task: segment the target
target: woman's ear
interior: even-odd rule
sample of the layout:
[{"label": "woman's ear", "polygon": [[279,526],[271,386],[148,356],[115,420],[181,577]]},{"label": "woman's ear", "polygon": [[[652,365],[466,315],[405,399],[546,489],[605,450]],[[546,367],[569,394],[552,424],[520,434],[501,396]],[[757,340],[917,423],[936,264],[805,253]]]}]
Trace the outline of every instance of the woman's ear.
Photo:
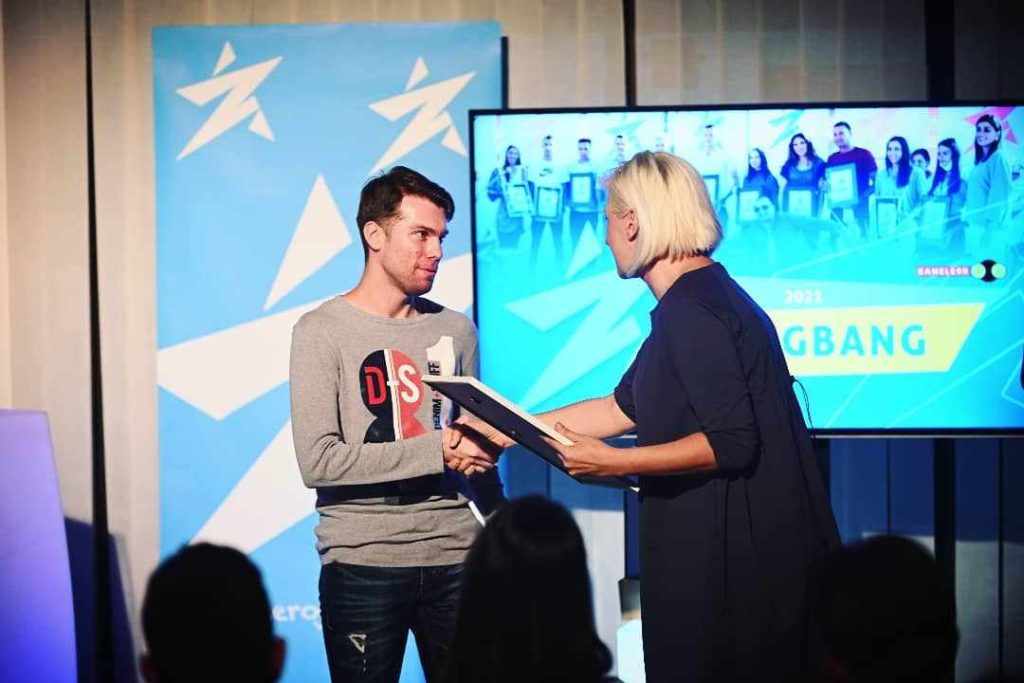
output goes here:
[{"label": "woman's ear", "polygon": [[626,214],[625,219],[626,223],[625,230],[626,237],[631,241],[636,239],[639,229],[636,212],[632,209],[629,209]]}]

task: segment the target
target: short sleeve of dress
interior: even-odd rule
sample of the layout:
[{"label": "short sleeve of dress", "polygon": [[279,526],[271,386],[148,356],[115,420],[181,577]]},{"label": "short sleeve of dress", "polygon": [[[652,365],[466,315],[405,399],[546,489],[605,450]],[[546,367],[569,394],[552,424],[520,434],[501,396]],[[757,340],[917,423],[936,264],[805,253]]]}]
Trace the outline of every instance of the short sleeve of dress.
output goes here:
[{"label": "short sleeve of dress", "polygon": [[637,420],[633,394],[633,379],[635,374],[638,361],[647,343],[646,340],[638,352],[636,356],[621,378],[614,390],[613,395],[617,404],[624,414],[635,424]]},{"label": "short sleeve of dress", "polygon": [[749,387],[735,343],[726,324],[718,314],[696,299],[680,296],[672,305],[672,319],[666,320],[665,329],[670,345],[670,357],[701,427],[713,450],[718,469],[724,472],[734,472],[746,469],[754,463],[759,449],[759,439]]}]

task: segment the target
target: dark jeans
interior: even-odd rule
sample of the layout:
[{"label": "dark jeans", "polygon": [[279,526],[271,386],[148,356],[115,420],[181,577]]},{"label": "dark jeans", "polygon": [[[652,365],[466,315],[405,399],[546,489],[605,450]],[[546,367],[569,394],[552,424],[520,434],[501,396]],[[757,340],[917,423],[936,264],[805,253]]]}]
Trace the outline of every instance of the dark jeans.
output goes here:
[{"label": "dark jeans", "polygon": [[409,629],[413,631],[427,682],[438,682],[443,674],[454,631],[457,603],[462,565],[431,567],[376,567],[331,563],[321,567],[319,587],[322,625],[332,682],[389,683],[398,682]]}]

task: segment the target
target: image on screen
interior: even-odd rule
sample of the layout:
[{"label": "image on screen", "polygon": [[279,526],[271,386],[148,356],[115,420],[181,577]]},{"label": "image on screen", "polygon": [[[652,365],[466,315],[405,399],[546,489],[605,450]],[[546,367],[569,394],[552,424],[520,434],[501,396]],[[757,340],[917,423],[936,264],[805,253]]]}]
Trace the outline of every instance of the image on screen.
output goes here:
[{"label": "image on screen", "polygon": [[791,372],[806,390],[805,420],[821,433],[1019,431],[1024,427],[1024,392],[1021,367],[1024,342],[1024,156],[1016,130],[1024,137],[1024,107],[979,104],[967,106],[863,106],[532,112],[527,110],[471,113],[477,323],[480,331],[481,378],[532,413],[611,392],[649,331],[654,300],[641,279],[620,280],[604,238],[605,176],[639,151],[666,151],[684,158],[700,172],[724,232],[714,256],[773,319]]}]

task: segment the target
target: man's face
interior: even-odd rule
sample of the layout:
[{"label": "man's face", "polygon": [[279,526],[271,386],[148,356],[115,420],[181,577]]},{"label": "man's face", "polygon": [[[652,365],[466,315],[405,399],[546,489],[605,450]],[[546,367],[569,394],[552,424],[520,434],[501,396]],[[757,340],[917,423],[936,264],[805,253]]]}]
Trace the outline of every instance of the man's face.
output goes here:
[{"label": "man's face", "polygon": [[758,222],[764,224],[769,224],[773,222],[776,214],[775,208],[771,201],[766,197],[761,197],[756,201],[753,209]]},{"label": "man's face", "polygon": [[623,159],[625,155],[625,150],[626,146],[625,141],[621,136],[617,136],[614,142],[617,156],[619,159]]},{"label": "man's face", "polygon": [[709,148],[713,145],[714,141],[714,132],[713,127],[709,126],[704,128],[703,132],[703,136],[705,143]]},{"label": "man's face", "polygon": [[545,137],[542,142],[543,155],[545,160],[551,160],[553,153],[553,139],[550,137]]},{"label": "man's face", "polygon": [[586,162],[589,160],[589,156],[591,144],[590,142],[582,141],[578,143],[578,153],[580,162]]},{"label": "man's face", "polygon": [[841,150],[846,150],[850,145],[850,133],[845,126],[835,126],[833,129],[833,137],[836,147]]},{"label": "man's face", "polygon": [[446,218],[442,209],[425,198],[414,196],[407,196],[402,199],[399,209],[399,215],[385,230],[383,245],[378,253],[381,268],[398,287],[408,296],[418,296],[426,293],[431,289],[442,254],[442,242],[447,234]]}]

